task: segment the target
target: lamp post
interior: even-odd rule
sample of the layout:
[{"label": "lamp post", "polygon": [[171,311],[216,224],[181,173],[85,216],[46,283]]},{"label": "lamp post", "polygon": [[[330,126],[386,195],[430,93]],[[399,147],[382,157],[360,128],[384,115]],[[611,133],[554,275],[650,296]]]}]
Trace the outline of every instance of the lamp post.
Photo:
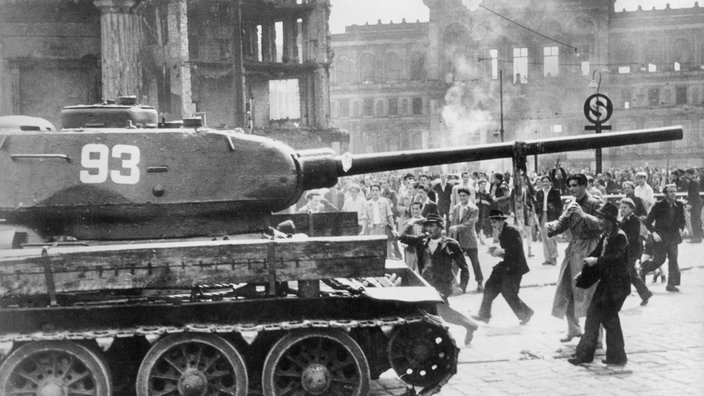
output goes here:
[{"label": "lamp post", "polygon": [[504,142],[504,133],[503,112],[503,73],[502,69],[499,69],[499,74],[500,96],[500,138],[501,142]]}]

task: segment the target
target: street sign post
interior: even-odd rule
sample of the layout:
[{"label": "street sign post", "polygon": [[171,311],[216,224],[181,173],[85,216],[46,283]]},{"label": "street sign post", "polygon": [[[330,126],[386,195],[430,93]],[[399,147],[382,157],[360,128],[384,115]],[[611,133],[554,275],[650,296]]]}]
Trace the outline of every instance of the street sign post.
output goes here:
[{"label": "street sign post", "polygon": [[[611,130],[611,125],[602,125],[607,121],[608,121],[613,113],[613,104],[609,98],[604,94],[596,93],[588,97],[584,104],[583,108],[586,119],[594,124],[592,125],[586,125],[584,130],[589,131],[594,130],[596,134],[600,134],[602,130]],[[596,173],[602,173],[602,155],[601,148],[597,148],[595,161],[596,163]]]}]

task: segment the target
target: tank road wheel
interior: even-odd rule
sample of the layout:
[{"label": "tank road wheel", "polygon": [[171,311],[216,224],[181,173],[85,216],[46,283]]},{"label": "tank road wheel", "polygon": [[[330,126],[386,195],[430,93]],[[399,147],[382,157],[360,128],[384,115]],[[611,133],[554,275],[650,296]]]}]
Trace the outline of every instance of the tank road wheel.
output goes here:
[{"label": "tank road wheel", "polygon": [[99,356],[85,346],[68,341],[37,341],[23,345],[10,354],[0,367],[0,395],[24,395],[57,396],[80,395],[108,396],[112,394],[112,386],[109,372],[107,366]]},{"label": "tank road wheel", "polygon": [[420,322],[397,327],[390,338],[388,346],[389,363],[400,378],[409,385],[424,387],[436,384],[444,380],[447,375],[454,374],[456,368],[457,348],[447,329],[440,326],[425,322]]},{"label": "tank road wheel", "polygon": [[351,337],[342,331],[318,329],[289,333],[275,343],[265,360],[262,377],[263,394],[268,395],[345,395],[364,396],[369,393],[370,383],[369,366],[362,349]]},{"label": "tank road wheel", "polygon": [[170,335],[158,341],[146,354],[140,366],[136,382],[137,396],[146,396],[167,395],[198,396],[225,395],[246,396],[248,389],[247,369],[244,360],[235,347],[221,337],[211,334],[185,333]]}]

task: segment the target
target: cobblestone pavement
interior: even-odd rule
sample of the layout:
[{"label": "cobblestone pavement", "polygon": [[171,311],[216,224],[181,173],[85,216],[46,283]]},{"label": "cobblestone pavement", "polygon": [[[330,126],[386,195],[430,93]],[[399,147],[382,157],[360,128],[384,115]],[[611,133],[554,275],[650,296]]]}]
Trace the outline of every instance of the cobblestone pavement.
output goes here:
[{"label": "cobblestone pavement", "polygon": [[[518,326],[518,320],[500,295],[494,302],[491,322],[487,325],[481,324],[471,345],[461,349],[457,374],[442,389],[441,396],[475,395],[704,395],[704,244],[683,243],[680,247],[680,266],[682,270],[681,293],[669,293],[665,291],[665,283],[652,283],[652,276],[648,277],[646,284],[654,294],[647,306],[640,306],[640,299],[634,291],[626,301],[620,315],[629,363],[623,367],[607,366],[601,363],[605,351],[598,350],[593,363],[581,366],[572,366],[565,359],[573,353],[579,339],[563,344],[558,341],[566,332],[566,321],[552,317],[550,313],[559,266],[542,266],[542,246],[535,242],[532,247],[537,256],[529,259],[530,271],[523,279],[520,296],[536,312],[528,326]],[[371,396],[406,395],[405,385],[390,371],[373,383]],[[450,298],[451,305],[464,313],[477,313],[481,299],[481,293],[470,293]],[[479,258],[486,279],[496,259],[482,253]],[[457,341],[464,339],[464,328],[451,326],[451,331]],[[559,249],[562,257],[566,244],[561,242]],[[477,284],[470,280],[470,289]]]}]

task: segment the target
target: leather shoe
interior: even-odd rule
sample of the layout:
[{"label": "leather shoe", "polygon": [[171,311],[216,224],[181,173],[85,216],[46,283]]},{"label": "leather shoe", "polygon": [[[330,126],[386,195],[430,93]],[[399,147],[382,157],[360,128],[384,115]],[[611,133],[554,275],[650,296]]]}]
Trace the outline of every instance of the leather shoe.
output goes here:
[{"label": "leather shoe", "polygon": [[579,365],[589,363],[593,362],[591,361],[593,360],[588,360],[575,356],[572,357],[567,359],[568,362],[574,365]]},{"label": "leather shoe", "polygon": [[608,365],[624,366],[627,364],[627,360],[618,361],[614,361],[606,359],[601,361],[603,362],[601,363]]},{"label": "leather shoe", "polygon": [[481,282],[478,282],[477,288],[476,291],[478,293],[480,293],[484,291],[484,288]]},{"label": "leather shoe", "polygon": [[472,315],[471,318],[477,321],[480,321],[485,323],[488,324],[490,319],[491,318],[479,315]]},{"label": "leather shoe", "polygon": [[535,312],[531,310],[520,322],[520,325],[525,325],[529,322],[532,317],[534,313]]},{"label": "leather shoe", "polygon": [[653,295],[653,293],[649,291],[647,291],[642,298],[640,305],[643,306],[647,305],[649,300]]},{"label": "leather shoe", "polygon": [[673,286],[667,286],[666,289],[666,291],[671,292],[680,292],[680,291],[677,287]]},{"label": "leather shoe", "polygon": [[560,342],[567,343],[565,342],[570,342],[573,338],[577,338],[582,336],[581,332],[580,334],[572,335],[569,334],[565,337],[560,339]]}]

